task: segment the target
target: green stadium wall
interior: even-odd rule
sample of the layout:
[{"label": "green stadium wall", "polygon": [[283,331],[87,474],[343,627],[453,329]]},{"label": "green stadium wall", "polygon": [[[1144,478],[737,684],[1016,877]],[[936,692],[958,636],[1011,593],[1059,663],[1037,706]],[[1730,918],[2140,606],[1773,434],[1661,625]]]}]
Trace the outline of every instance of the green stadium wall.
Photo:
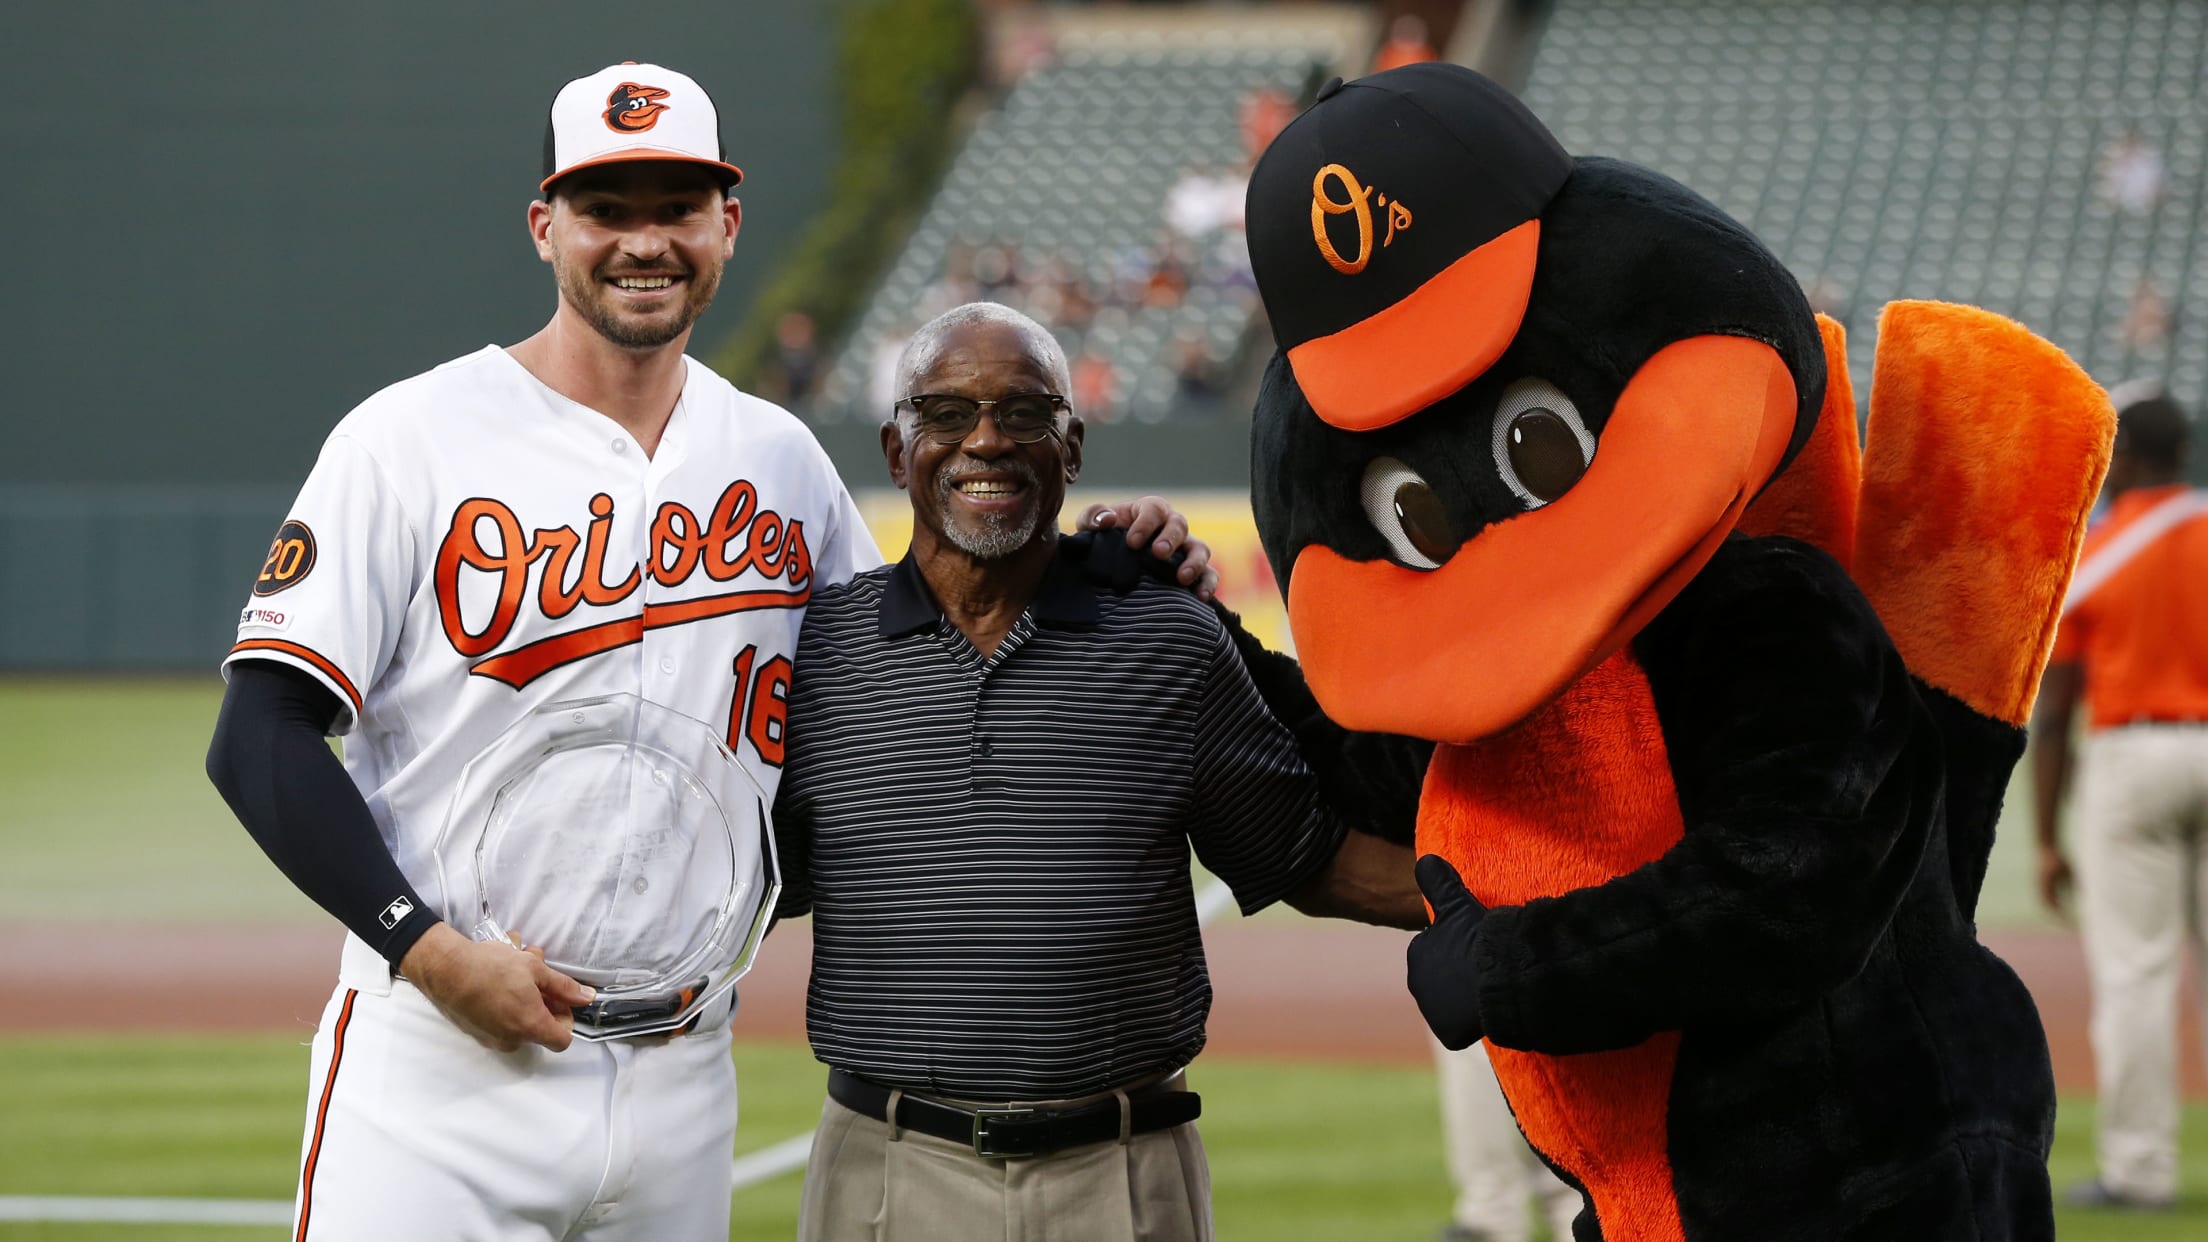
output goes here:
[{"label": "green stadium wall", "polygon": [[701,322],[693,352],[711,354],[822,202],[836,154],[833,5],[757,0],[664,0],[652,5],[533,3],[303,5],[257,0],[178,4],[94,0],[9,7],[7,45],[37,60],[0,121],[0,157],[10,171],[17,225],[0,325],[0,669],[209,669],[221,657],[277,522],[332,424],[374,390],[483,345],[526,337],[550,314],[553,284],[526,241],[523,212],[539,177],[545,110],[560,83],[620,59],[664,63],[692,74],[715,96],[729,157],[745,169],[743,227],[718,303]]}]

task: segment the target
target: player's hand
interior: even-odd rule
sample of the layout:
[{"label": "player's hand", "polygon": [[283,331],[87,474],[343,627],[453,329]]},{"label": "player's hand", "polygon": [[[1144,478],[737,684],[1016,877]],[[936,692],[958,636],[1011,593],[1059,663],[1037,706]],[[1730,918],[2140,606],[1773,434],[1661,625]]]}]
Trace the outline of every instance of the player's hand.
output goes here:
[{"label": "player's hand", "polygon": [[1473,952],[1474,936],[1487,911],[1469,892],[1455,868],[1438,855],[1424,855],[1414,869],[1420,887],[1434,911],[1434,923],[1414,937],[1407,951],[1409,987],[1430,1029],[1447,1048],[1460,1051],[1484,1035],[1479,1005],[1480,976]]},{"label": "player's hand", "polygon": [[2059,916],[2065,915],[2065,897],[2074,884],[2074,874],[2070,863],[2058,845],[2041,845],[2038,850],[2037,869],[2037,885],[2041,902],[2050,912]]},{"label": "player's hand", "polygon": [[560,1052],[573,1041],[573,1009],[594,1000],[595,990],[547,966],[541,948],[522,949],[508,943],[472,941],[441,922],[425,933],[401,960],[400,972],[424,992],[455,1025],[489,1049],[510,1053],[529,1043]]},{"label": "player's hand", "polygon": [[1091,504],[1083,510],[1076,523],[1076,530],[1094,530],[1106,527],[1124,528],[1129,549],[1146,549],[1161,559],[1170,559],[1177,550],[1185,554],[1176,576],[1181,585],[1192,589],[1200,599],[1208,601],[1215,597],[1219,583],[1219,573],[1211,564],[1209,545],[1190,534],[1187,519],[1160,496],[1146,496],[1115,504]]}]

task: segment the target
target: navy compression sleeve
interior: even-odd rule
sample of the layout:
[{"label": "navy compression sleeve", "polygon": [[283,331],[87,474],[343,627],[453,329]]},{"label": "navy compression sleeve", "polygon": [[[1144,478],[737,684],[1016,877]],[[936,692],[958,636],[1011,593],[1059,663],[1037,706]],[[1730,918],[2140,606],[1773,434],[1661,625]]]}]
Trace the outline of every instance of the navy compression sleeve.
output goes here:
[{"label": "navy compression sleeve", "polygon": [[255,841],[292,883],[395,966],[422,934],[439,921],[397,867],[364,800],[324,740],[340,709],[336,695],[309,675],[271,660],[241,660],[231,666],[227,688],[206,762],[209,777]]}]

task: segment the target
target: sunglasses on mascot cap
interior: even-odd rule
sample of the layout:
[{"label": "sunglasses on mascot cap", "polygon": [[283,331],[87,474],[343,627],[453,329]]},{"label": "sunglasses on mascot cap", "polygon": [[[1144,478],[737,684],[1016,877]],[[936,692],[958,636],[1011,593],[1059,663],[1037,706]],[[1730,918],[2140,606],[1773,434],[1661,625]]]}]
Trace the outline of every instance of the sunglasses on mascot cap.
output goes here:
[{"label": "sunglasses on mascot cap", "polygon": [[1020,444],[1030,444],[1058,435],[1059,412],[1071,408],[1066,398],[1055,393],[1023,393],[984,402],[957,395],[922,393],[903,397],[891,407],[909,406],[916,414],[915,425],[919,433],[940,444],[961,443],[977,426],[983,407],[991,407],[996,426],[1007,439]]}]

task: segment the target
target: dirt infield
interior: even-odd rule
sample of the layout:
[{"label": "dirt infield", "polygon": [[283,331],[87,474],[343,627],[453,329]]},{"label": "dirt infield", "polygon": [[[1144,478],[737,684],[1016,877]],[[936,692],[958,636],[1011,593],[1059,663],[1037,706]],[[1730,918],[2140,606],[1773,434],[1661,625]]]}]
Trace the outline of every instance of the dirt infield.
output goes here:
[{"label": "dirt infield", "polygon": [[[93,1030],[107,1032],[310,1031],[333,984],[339,935],[326,927],[0,924],[0,1032]],[[1205,933],[1217,998],[1210,1025],[1210,1051],[1230,1055],[1386,1063],[1424,1063],[1430,1055],[1420,1020],[1403,986],[1403,933],[1343,924],[1262,920],[1228,922]],[[2094,1085],[2086,1030],[2088,998],[2081,951],[2073,934],[2020,932],[1987,935],[1987,942],[2015,967],[2037,998],[2047,1026],[2059,1084],[2065,1092],[2089,1093]],[[810,960],[808,927],[798,924],[776,931],[744,986],[738,1033],[755,1038],[802,1038],[804,987]],[[2196,995],[2189,982],[2184,1012],[2187,1094],[2208,1099]]]}]

